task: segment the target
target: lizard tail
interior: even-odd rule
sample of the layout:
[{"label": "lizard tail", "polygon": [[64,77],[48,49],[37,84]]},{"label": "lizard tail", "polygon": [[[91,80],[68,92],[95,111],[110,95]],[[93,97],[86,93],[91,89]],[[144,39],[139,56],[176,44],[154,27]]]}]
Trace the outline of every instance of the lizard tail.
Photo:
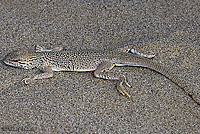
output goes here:
[{"label": "lizard tail", "polygon": [[135,64],[131,65],[131,62],[130,65],[131,66],[138,66],[148,68],[157,72],[163,75],[167,78],[171,80],[173,82],[178,86],[184,90],[199,106],[200,104],[200,102],[190,90],[175,76],[170,72],[160,65],[159,65],[148,59],[144,59],[146,60],[139,60],[135,62],[138,64]]}]

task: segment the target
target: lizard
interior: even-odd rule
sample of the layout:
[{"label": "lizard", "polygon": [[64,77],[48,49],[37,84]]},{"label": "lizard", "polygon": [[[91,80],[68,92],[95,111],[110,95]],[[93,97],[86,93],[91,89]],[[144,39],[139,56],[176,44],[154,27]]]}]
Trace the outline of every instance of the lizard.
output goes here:
[{"label": "lizard", "polygon": [[64,50],[61,46],[53,49],[47,49],[36,44],[36,51],[32,52],[27,50],[21,51],[15,51],[11,53],[7,54],[3,60],[5,64],[11,66],[26,69],[30,69],[37,68],[43,71],[43,73],[34,75],[32,78],[24,78],[23,81],[27,84],[31,83],[35,80],[53,77],[53,71],[73,71],[84,72],[88,71],[90,72],[94,72],[94,76],[98,78],[113,80],[117,80],[117,90],[124,96],[131,98],[131,96],[125,90],[125,86],[132,87],[128,83],[126,79],[125,75],[117,73],[110,71],[113,67],[118,66],[123,66],[142,67],[150,69],[159,73],[163,75],[185,91],[199,106],[200,104],[199,100],[195,96],[180,80],[164,67],[150,60],[156,55],[147,55],[137,52],[135,49],[125,48],[113,50],[86,50],[88,49],[82,50]]}]

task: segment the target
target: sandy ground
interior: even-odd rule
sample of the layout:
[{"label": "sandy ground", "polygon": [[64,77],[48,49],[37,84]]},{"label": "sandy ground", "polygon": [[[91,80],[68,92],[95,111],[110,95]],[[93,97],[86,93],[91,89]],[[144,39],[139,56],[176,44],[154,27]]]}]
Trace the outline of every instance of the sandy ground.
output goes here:
[{"label": "sandy ground", "polygon": [[[53,78],[49,79],[39,80],[31,85],[25,85],[20,81],[24,78],[40,72],[38,69],[26,70],[5,66],[1,60],[0,67],[0,133],[15,133],[19,132],[28,133],[53,133],[57,132],[80,133],[175,133],[200,133],[200,106],[195,103],[183,90],[161,75],[148,69],[133,67],[122,67],[114,68],[113,71],[120,71],[125,73],[129,82],[134,87],[125,89],[133,96],[133,102],[119,94],[116,89],[116,81],[112,81],[94,78],[93,73],[89,72],[84,73],[70,72],[55,72]],[[184,1],[153,2],[131,1],[118,1],[100,2],[80,0],[81,1],[46,1],[40,2],[32,2],[28,1],[22,2],[0,2],[0,60],[9,52],[16,50],[27,49],[33,49],[36,44],[49,48],[60,46],[64,46],[71,49],[113,49],[128,46],[136,49],[141,52],[149,54],[156,54],[156,57],[152,60],[166,67],[175,75],[195,94],[197,98],[200,98],[200,63],[200,36],[199,38],[200,29],[199,25],[200,19],[199,14],[200,6],[198,0]]]}]

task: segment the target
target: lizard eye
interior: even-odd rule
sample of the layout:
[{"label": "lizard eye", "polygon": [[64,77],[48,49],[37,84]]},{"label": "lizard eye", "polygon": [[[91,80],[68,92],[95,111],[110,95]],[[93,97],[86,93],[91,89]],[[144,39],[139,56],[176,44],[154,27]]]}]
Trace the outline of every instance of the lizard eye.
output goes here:
[{"label": "lizard eye", "polygon": [[19,59],[14,59],[13,62],[19,62],[21,60]]}]

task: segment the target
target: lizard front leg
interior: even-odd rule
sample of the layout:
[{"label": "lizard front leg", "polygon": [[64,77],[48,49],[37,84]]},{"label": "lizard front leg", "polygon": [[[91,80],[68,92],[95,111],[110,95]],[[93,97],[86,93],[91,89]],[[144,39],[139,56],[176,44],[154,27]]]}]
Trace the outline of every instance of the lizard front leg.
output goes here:
[{"label": "lizard front leg", "polygon": [[35,75],[35,76],[32,77],[34,78],[25,78],[21,81],[24,81],[25,84],[29,84],[33,82],[35,80],[40,79],[49,78],[53,77],[53,72],[50,66],[46,67],[43,67],[42,69],[43,73]]},{"label": "lizard front leg", "polygon": [[118,80],[117,85],[117,90],[123,95],[129,98],[131,98],[131,97],[124,89],[123,83],[124,84],[125,84],[129,87],[131,87],[126,80],[126,77],[123,75],[119,75],[118,73],[110,72],[108,71],[110,70],[116,65],[115,63],[108,61],[104,61],[106,62],[101,63],[94,72],[94,76],[100,78],[112,80]]}]

